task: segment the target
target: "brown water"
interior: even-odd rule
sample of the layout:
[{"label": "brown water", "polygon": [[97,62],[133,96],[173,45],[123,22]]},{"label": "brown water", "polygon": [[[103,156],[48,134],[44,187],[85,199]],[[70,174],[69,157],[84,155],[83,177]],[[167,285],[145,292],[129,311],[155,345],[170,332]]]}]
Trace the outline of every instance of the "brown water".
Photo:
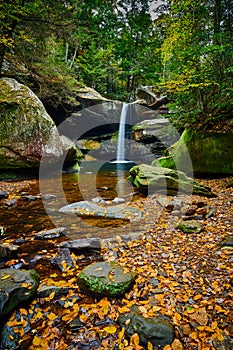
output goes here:
[{"label": "brown water", "polygon": [[[90,201],[94,198],[110,201],[119,195],[119,191],[125,198],[126,204],[132,206],[136,199],[139,195],[131,195],[136,190],[127,181],[128,172],[123,170],[117,172],[112,170],[92,171],[90,166],[79,173],[65,174],[61,176],[51,176],[45,179],[23,180],[13,181],[14,189],[10,196],[16,200],[16,205],[7,207],[6,200],[0,201],[0,225],[4,226],[9,238],[26,236],[39,231],[56,227],[66,227],[68,231],[68,237],[75,239],[85,237],[96,237],[107,238],[116,235],[131,232],[138,231],[139,227],[139,222],[129,222],[125,220],[120,220],[100,218],[83,218],[79,217],[75,214],[72,215],[60,213],[59,210],[64,205],[84,200]],[[41,199],[39,194],[54,196],[49,198]],[[33,200],[29,200],[28,196],[37,196]],[[9,181],[7,185],[11,185]]]}]

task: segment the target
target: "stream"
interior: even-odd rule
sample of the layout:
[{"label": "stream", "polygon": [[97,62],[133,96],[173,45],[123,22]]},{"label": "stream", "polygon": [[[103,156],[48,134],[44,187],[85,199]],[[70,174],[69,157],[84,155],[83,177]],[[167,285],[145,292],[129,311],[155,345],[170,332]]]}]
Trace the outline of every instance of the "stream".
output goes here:
[{"label": "stream", "polygon": [[[125,201],[120,205],[127,206],[133,206],[137,199],[144,196],[136,192],[127,179],[129,174],[127,170],[121,169],[117,169],[113,167],[101,169],[101,165],[97,162],[88,162],[81,167],[80,173],[64,173],[61,177],[53,175],[46,179],[36,178],[23,178],[0,183],[0,190],[9,186],[9,198],[4,200],[0,200],[0,226],[3,226],[8,238],[12,240],[24,239],[29,240],[30,236],[42,230],[47,230],[56,227],[65,227],[67,231],[66,237],[56,238],[56,244],[62,240],[95,237],[99,237],[102,239],[110,238],[116,235],[129,234],[140,231],[144,223],[137,220],[133,221],[94,217],[81,217],[74,214],[60,213],[59,210],[64,205],[85,200],[86,201],[92,201],[97,205],[102,202],[106,203],[111,207],[114,205],[111,200],[118,198],[119,192]],[[27,244],[23,250],[25,252],[34,254],[42,249],[51,249],[51,242],[40,241],[36,240],[30,240],[30,245]]]}]

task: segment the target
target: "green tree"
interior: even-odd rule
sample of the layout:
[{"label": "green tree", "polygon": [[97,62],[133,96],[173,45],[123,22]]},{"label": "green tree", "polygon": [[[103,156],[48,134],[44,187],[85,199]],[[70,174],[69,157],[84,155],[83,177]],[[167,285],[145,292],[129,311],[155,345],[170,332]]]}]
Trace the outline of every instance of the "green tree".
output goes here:
[{"label": "green tree", "polygon": [[174,114],[175,120],[184,126],[184,122],[199,124],[208,126],[212,124],[219,118],[229,118],[232,110],[232,55],[232,30],[229,24],[232,19],[232,11],[230,5],[230,1],[218,0],[206,1],[198,0],[195,2],[188,0],[183,1],[170,1],[170,7],[169,18],[166,29],[166,38],[163,43],[162,48],[162,55],[164,67],[163,80],[164,85],[175,101],[172,107],[176,113]]}]

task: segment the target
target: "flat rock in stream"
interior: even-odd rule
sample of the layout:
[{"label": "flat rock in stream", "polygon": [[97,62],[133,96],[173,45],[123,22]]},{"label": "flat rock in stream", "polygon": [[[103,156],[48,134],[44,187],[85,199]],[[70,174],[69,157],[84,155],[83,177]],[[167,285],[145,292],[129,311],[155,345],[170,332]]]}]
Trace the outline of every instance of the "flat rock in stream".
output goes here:
[{"label": "flat rock in stream", "polygon": [[35,234],[34,236],[36,240],[49,240],[53,239],[58,238],[65,235],[67,231],[67,229],[63,227],[59,227],[61,228],[56,228],[48,230],[43,230]]},{"label": "flat rock in stream", "polygon": [[71,251],[75,253],[77,252],[78,253],[81,251],[89,252],[92,251],[97,251],[101,250],[101,240],[98,238],[86,238],[82,239],[79,239],[71,241],[61,242],[60,245],[61,248],[67,248]]},{"label": "flat rock in stream", "polygon": [[92,217],[98,217],[114,219],[120,219],[132,221],[142,218],[143,213],[135,208],[131,207],[124,204],[116,205],[110,207],[106,207],[98,205],[92,202],[86,201],[79,201],[81,202],[76,202],[65,206],[59,209],[59,212],[68,213],[74,213],[79,216]]}]

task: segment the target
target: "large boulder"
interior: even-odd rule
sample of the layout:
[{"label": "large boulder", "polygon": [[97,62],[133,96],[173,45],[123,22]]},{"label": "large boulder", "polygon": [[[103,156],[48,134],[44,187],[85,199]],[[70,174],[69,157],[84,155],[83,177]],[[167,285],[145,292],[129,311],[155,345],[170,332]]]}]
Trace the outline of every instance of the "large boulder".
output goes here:
[{"label": "large boulder", "polygon": [[82,291],[86,292],[94,296],[104,296],[115,297],[122,296],[133,284],[137,274],[133,272],[126,272],[122,267],[117,264],[113,262],[95,262],[85,267],[82,271],[77,278],[77,282],[80,287]]},{"label": "large boulder", "polygon": [[17,270],[15,269],[7,268],[0,271],[0,315],[3,316],[7,314],[13,310],[17,306],[21,303],[31,298],[35,292],[38,286],[39,282],[39,275],[33,270]]},{"label": "large boulder", "polygon": [[233,174],[233,156],[232,158],[233,150],[233,133],[227,132],[203,132],[190,129],[186,129],[181,136],[178,142],[173,145],[169,150],[169,155],[153,162],[152,165],[159,165],[163,167],[171,168],[175,169],[176,168],[188,174],[187,164],[189,164],[187,160],[191,159],[193,170],[194,173],[205,174]]},{"label": "large boulder", "polygon": [[1,92],[0,103],[0,168],[16,168],[35,167],[39,166],[42,154],[47,161],[55,161],[62,153],[62,149],[60,139],[55,125],[53,121],[47,113],[43,105],[36,95],[27,87],[19,83],[15,80],[11,78],[0,78],[0,85]]},{"label": "large boulder", "polygon": [[129,179],[141,192],[148,193],[159,192],[166,193],[172,195],[176,194],[179,192],[202,195],[209,197],[215,196],[211,191],[209,187],[202,185],[195,181],[191,178],[186,176],[185,173],[176,170],[165,168],[159,167],[155,167],[144,164],[135,166],[130,169],[130,175]]}]

